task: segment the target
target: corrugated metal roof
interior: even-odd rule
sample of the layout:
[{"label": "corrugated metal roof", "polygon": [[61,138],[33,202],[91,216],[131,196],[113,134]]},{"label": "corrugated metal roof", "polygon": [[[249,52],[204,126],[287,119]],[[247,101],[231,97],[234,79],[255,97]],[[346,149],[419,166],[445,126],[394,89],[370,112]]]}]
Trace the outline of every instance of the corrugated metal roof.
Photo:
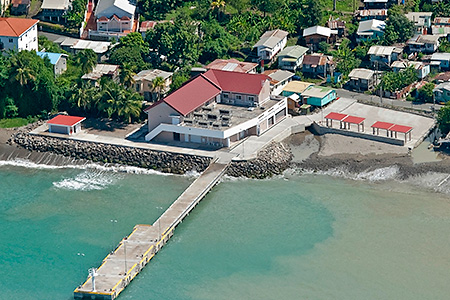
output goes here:
[{"label": "corrugated metal roof", "polygon": [[272,48],[279,42],[286,37],[289,33],[285,31],[278,29],[270,31],[267,31],[262,35],[260,39],[253,47],[263,46],[267,47]]},{"label": "corrugated metal roof", "polygon": [[371,46],[368,52],[369,55],[382,56],[391,55],[393,52],[395,48],[396,47],[388,46],[382,46],[374,45],[376,46]]},{"label": "corrugated metal roof", "polygon": [[296,45],[297,46],[293,46],[287,47],[280,52],[277,56],[280,57],[286,56],[287,57],[291,57],[297,59],[306,54],[306,53],[309,49],[305,47]]},{"label": "corrugated metal roof", "polygon": [[69,7],[70,0],[44,0],[41,7],[43,9],[50,9],[63,10],[67,10]]},{"label": "corrugated metal roof", "polygon": [[361,21],[359,24],[357,32],[358,35],[368,32],[378,31],[379,32],[384,31],[386,24],[384,21],[376,20],[377,19],[373,19],[371,20]]},{"label": "corrugated metal roof", "polygon": [[374,71],[367,69],[360,68],[356,68],[351,71],[348,76],[349,78],[364,79],[369,79],[373,77],[375,73]]},{"label": "corrugated metal roof", "polygon": [[328,37],[332,36],[331,35],[331,29],[326,27],[320,26],[312,26],[314,27],[310,27],[303,30],[303,37],[306,37],[312,35],[320,35]]}]

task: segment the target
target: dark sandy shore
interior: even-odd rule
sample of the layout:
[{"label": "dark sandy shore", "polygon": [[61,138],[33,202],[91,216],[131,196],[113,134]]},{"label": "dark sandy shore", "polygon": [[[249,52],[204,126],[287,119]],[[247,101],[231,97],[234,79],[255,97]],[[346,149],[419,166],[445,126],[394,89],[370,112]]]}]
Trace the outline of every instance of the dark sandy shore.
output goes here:
[{"label": "dark sandy shore", "polygon": [[[338,168],[344,168],[351,173],[360,173],[386,167],[397,166],[402,179],[421,174],[430,172],[445,173],[450,173],[450,157],[445,154],[440,154],[441,161],[414,164],[410,154],[405,147],[394,146],[376,142],[368,141],[356,138],[344,137],[336,135],[313,136],[308,132],[294,135],[284,141],[290,146],[294,156],[293,165],[297,168],[315,171],[327,171]],[[299,147],[304,153],[307,148],[314,150],[309,157],[296,160],[295,155]]]}]

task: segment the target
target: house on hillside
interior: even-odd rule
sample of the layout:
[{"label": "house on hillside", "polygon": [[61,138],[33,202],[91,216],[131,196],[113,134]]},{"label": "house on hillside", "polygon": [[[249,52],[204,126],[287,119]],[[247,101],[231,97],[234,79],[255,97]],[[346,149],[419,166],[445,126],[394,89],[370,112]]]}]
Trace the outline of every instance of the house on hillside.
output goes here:
[{"label": "house on hillside", "polygon": [[81,77],[81,79],[89,81],[94,85],[97,86],[99,85],[98,81],[103,77],[107,77],[116,82],[118,82],[119,78],[118,76],[119,74],[120,66],[118,65],[104,64],[97,64],[92,71],[92,72],[85,74]]},{"label": "house on hillside", "polygon": [[[144,100],[149,101],[153,101],[157,100],[158,96],[164,96],[170,89],[170,84],[172,83],[172,79],[173,73],[157,69],[153,69],[151,70],[144,70],[133,76],[135,90],[144,97]],[[158,91],[154,90],[152,82],[158,77],[161,77],[164,81],[164,85],[159,92],[161,95],[157,95]]]},{"label": "house on hillside", "polygon": [[450,70],[450,53],[435,53],[431,56],[430,63],[432,67],[436,67],[439,70]]},{"label": "house on hillside", "polygon": [[406,14],[406,16],[409,20],[413,22],[416,29],[416,33],[419,34],[427,34],[428,30],[431,26],[432,12],[410,12]]},{"label": "house on hillside", "polygon": [[436,102],[439,103],[445,103],[449,101],[450,99],[450,82],[445,82],[437,85],[433,90],[434,97]]},{"label": "house on hillside", "polygon": [[435,53],[438,49],[440,44],[439,40],[440,36],[416,34],[410,39],[405,43],[408,47],[410,52]]},{"label": "house on hillside", "polygon": [[360,22],[356,33],[356,41],[359,43],[365,41],[367,41],[381,38],[384,34],[386,23],[383,21],[378,20],[374,19],[370,19],[372,20],[362,21]]},{"label": "house on hillside", "polygon": [[314,85],[309,87],[302,93],[303,102],[313,106],[322,107],[333,101],[337,99],[337,96],[336,91],[328,87]]},{"label": "house on hillside", "polygon": [[107,59],[107,55],[110,49],[115,45],[110,42],[100,41],[83,40],[67,37],[61,37],[53,42],[57,44],[64,50],[71,53],[76,54],[83,50],[87,49],[91,49],[97,54],[98,62],[104,61]]},{"label": "house on hillside", "polygon": [[89,37],[101,38],[120,37],[132,32],[134,27],[134,17],[136,9],[136,2],[133,0],[99,0],[99,1],[95,9],[95,15],[97,26],[97,31],[89,31]]},{"label": "house on hillside", "polygon": [[355,16],[357,21],[364,21],[374,19],[382,21],[385,21],[387,18],[387,9],[366,9],[364,10],[359,10],[357,11]]},{"label": "house on hillside", "polygon": [[31,2],[31,0],[12,0],[11,2],[11,6],[10,11],[12,15],[26,15],[28,14]]},{"label": "house on hillside", "polygon": [[38,40],[37,36],[38,30],[37,28],[38,20],[17,18],[0,18],[0,51],[12,50],[19,51],[25,50],[32,51],[32,50],[37,51],[38,49]]},{"label": "house on hillside", "polygon": [[348,76],[349,80],[348,84],[350,89],[358,91],[365,91],[372,90],[376,85],[377,84],[376,75],[375,71],[367,69],[360,68],[356,68],[351,71]]},{"label": "house on hillside", "polygon": [[308,48],[297,45],[293,46],[287,47],[283,50],[277,55],[278,62],[278,66],[280,69],[287,70],[295,72],[297,69],[301,68],[304,57],[308,50]]},{"label": "house on hillside", "polygon": [[173,142],[173,141],[195,143],[217,147],[230,147],[234,143],[250,135],[260,135],[287,117],[287,103],[285,97],[275,96],[270,96],[270,85],[268,76],[261,74],[253,74],[215,70],[210,70],[193,78],[178,89],[160,101],[144,110],[148,116],[148,133],[145,137],[146,141]]},{"label": "house on hillside", "polygon": [[305,76],[315,78],[313,77],[318,77],[327,78],[328,75],[332,76],[334,72],[334,64],[332,56],[327,56],[321,53],[315,53],[310,55],[305,55],[304,60],[303,58],[302,72]]},{"label": "house on hillside", "polygon": [[368,54],[373,65],[379,63],[381,68],[383,63],[387,65],[388,66],[390,66],[392,62],[396,61],[400,58],[403,51],[403,49],[395,47],[389,46],[381,46],[375,45],[377,46],[371,46],[368,51]]},{"label": "house on hillside", "polygon": [[71,4],[70,0],[43,0],[39,16],[42,21],[57,23],[65,23],[66,19],[67,13],[71,8]]},{"label": "house on hillside", "polygon": [[411,66],[416,70],[419,81],[420,80],[424,79],[430,72],[430,65],[417,61],[394,61],[391,66],[393,71],[395,72],[399,72]]},{"label": "house on hillside", "polygon": [[336,41],[336,37],[338,33],[338,31],[337,30],[333,30],[327,27],[319,26],[312,26],[314,27],[310,27],[303,30],[303,37],[307,46],[311,50],[316,52],[319,48],[319,42],[333,43]]},{"label": "house on hillside", "polygon": [[253,51],[256,51],[256,55],[257,57],[256,61],[262,60],[267,62],[272,60],[277,54],[285,48],[287,41],[288,32],[278,29],[270,31],[266,31],[259,40],[253,47]]},{"label": "house on hillside", "polygon": [[326,24],[326,27],[330,28],[333,31],[337,32],[337,36],[339,37],[343,37],[345,33],[346,26],[346,22],[342,20],[336,19],[332,19],[331,14],[330,17]]},{"label": "house on hillside", "polygon": [[227,71],[246,73],[250,73],[252,74],[256,73],[256,68],[257,70],[258,65],[257,63],[243,62],[240,61],[232,58],[233,59],[217,59],[212,62],[206,66],[206,69],[211,69]]},{"label": "house on hillside", "polygon": [[264,72],[264,74],[270,77],[270,82],[271,92],[273,95],[277,95],[281,94],[283,89],[292,79],[295,74],[291,72],[284,70],[268,70]]},{"label": "house on hillside", "polygon": [[48,58],[50,62],[53,66],[54,68],[54,72],[55,76],[62,74],[67,68],[67,59],[68,55],[60,53],[42,52],[36,52],[37,55],[43,58],[43,59]]}]

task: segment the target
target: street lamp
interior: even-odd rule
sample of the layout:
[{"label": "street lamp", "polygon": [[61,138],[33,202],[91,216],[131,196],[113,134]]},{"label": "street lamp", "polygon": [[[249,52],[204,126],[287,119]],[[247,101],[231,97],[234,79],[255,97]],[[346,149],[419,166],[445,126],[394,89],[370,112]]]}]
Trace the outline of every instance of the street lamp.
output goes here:
[{"label": "street lamp", "polygon": [[112,241],[112,245],[111,254],[113,253],[114,249],[114,232],[115,234],[114,228],[114,224],[118,222],[116,219],[111,219],[110,221],[112,225],[112,237],[113,235]]},{"label": "street lamp", "polygon": [[127,273],[127,265],[126,250],[126,246],[127,238],[126,236],[123,240],[124,252],[124,259],[125,273],[125,277]]},{"label": "street lamp", "polygon": [[83,264],[82,260],[82,257],[85,257],[85,254],[80,252],[79,253],[78,251],[77,256],[80,257],[79,261],[80,267],[79,265],[80,269],[81,277],[83,277],[83,271],[82,262]]}]

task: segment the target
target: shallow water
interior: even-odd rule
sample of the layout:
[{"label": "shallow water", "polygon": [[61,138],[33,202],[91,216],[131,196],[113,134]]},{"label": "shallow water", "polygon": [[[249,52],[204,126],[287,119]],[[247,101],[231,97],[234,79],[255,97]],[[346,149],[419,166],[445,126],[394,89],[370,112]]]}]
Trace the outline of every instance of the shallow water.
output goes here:
[{"label": "shallow water", "polygon": [[[293,171],[269,180],[249,180],[225,178],[201,203],[177,229],[173,238],[121,295],[118,299],[448,299],[449,292],[448,277],[450,266],[450,237],[445,229],[450,225],[450,203],[448,195],[434,192],[435,183],[446,174],[416,178],[414,184],[396,181],[393,170],[380,170],[375,173],[352,179],[341,179],[328,175],[298,173]],[[0,170],[0,186],[3,192],[0,204],[1,247],[0,254],[2,299],[70,299],[74,288],[82,281],[89,267],[97,266],[111,248],[138,223],[152,223],[188,185],[194,177],[137,174],[95,169],[44,169],[2,166]],[[449,189],[450,183],[444,182],[440,187]],[[378,180],[392,173],[390,180]]]}]

